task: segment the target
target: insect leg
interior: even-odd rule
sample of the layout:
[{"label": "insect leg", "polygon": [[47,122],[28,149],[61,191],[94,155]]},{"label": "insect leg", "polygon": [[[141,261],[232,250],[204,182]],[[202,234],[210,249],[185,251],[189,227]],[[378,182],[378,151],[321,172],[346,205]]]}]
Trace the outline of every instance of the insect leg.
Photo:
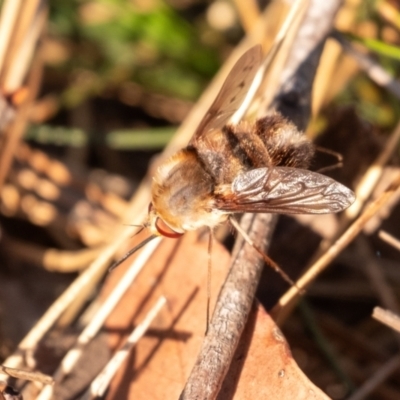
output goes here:
[{"label": "insect leg", "polygon": [[247,234],[241,227],[237,220],[232,217],[229,217],[229,221],[242,236],[244,240],[258,252],[262,257],[268,266],[275,270],[284,280],[292,286],[296,287],[299,293],[304,293],[289,276],[269,257],[260,249],[256,246],[252,240]]},{"label": "insect leg", "polygon": [[211,253],[212,255],[213,236],[213,232],[212,228],[209,228],[209,235],[208,252],[208,256],[207,277],[207,296],[206,317],[206,329],[205,334],[206,336],[209,328],[210,320],[210,311],[211,289],[211,282],[212,264]]}]

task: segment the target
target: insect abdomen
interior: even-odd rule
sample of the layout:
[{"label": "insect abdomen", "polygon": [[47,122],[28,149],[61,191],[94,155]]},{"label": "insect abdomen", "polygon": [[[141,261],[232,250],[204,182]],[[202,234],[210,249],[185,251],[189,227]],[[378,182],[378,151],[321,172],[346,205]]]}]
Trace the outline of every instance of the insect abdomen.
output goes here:
[{"label": "insect abdomen", "polygon": [[314,145],[297,129],[295,125],[285,119],[282,115],[276,113],[257,120],[254,126],[254,134],[261,138],[267,149],[269,156],[271,157],[272,165],[307,169],[315,153]]}]

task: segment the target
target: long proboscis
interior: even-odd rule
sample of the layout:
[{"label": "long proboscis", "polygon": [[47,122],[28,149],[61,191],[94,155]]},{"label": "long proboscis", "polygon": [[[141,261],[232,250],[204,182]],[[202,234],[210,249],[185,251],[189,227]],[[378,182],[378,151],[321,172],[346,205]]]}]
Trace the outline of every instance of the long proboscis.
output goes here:
[{"label": "long proboscis", "polygon": [[117,267],[124,261],[128,258],[134,253],[144,246],[152,240],[157,237],[159,236],[157,235],[152,235],[150,236],[141,242],[130,250],[121,258],[112,264],[110,268],[109,267],[109,272],[113,271],[116,267]]}]

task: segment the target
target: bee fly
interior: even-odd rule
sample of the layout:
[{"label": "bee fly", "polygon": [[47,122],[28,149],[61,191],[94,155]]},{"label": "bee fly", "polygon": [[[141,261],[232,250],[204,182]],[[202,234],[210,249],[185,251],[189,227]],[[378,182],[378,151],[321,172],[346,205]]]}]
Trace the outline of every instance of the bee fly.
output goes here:
[{"label": "bee fly", "polygon": [[148,218],[146,225],[150,230],[151,236],[126,254],[114,267],[156,236],[176,238],[189,231],[205,226],[211,228],[230,219],[233,213],[321,214],[339,212],[351,205],[355,198],[354,193],[346,187],[326,176],[306,170],[314,153],[314,146],[292,124],[276,113],[252,122],[229,123],[243,102],[262,60],[261,47],[255,46],[247,51],[237,62],[229,74],[214,102],[204,117],[186,148],[179,151],[160,165],[153,178]]}]

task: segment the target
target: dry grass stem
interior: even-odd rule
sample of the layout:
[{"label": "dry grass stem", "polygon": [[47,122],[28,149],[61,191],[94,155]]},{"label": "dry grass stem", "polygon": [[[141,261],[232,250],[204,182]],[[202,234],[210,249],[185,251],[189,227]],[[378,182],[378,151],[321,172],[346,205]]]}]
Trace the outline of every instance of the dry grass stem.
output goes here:
[{"label": "dry grass stem", "polygon": [[368,199],[381,178],[383,172],[383,168],[387,163],[397,148],[398,143],[400,139],[400,121],[394,130],[391,134],[380,154],[367,170],[360,181],[355,190],[356,198],[355,202],[345,212],[345,217],[348,221],[352,220],[357,216]]},{"label": "dry grass stem", "polygon": [[21,10],[23,12],[20,23],[18,26],[21,30],[21,37],[19,43],[13,43],[13,48],[16,49],[11,56],[11,61],[7,70],[3,76],[3,88],[6,93],[12,93],[17,90],[21,86],[29,68],[40,37],[47,19],[47,2],[44,0],[36,0],[30,3],[31,9],[25,5]]},{"label": "dry grass stem", "polygon": [[393,247],[400,251],[400,240],[396,238],[388,233],[382,230],[380,230],[378,234],[380,238]]},{"label": "dry grass stem", "polygon": [[374,307],[372,317],[391,328],[396,331],[400,333],[400,317],[399,315],[392,312],[393,311],[386,310],[380,307]]},{"label": "dry grass stem", "polygon": [[[255,77],[239,109],[234,113],[230,119],[230,123],[237,124],[242,120],[254,99],[254,97],[265,79],[266,70],[275,62],[277,56],[282,53],[286,54],[291,46],[294,35],[299,25],[307,10],[308,1],[302,0],[296,0],[289,12],[286,18],[278,32],[269,50],[264,59],[262,64],[259,68]],[[270,87],[269,94],[272,96],[274,92]],[[286,44],[287,46],[286,51],[281,48]],[[280,72],[282,69],[283,65],[280,65]]]},{"label": "dry grass stem", "polygon": [[234,2],[236,6],[243,28],[247,33],[251,32],[258,19],[260,12],[257,2],[254,0],[235,0]]},{"label": "dry grass stem", "polygon": [[5,0],[1,11],[0,20],[0,71],[2,71],[4,65],[6,52],[9,46],[10,40],[11,39],[21,5],[23,3],[22,0]]},{"label": "dry grass stem", "polygon": [[[85,346],[96,336],[107,318],[132,284],[138,274],[145,265],[147,261],[159,244],[160,238],[157,238],[150,243],[142,250],[104,303],[92,317],[89,323],[79,336],[75,344],[64,357],[53,377],[56,382],[61,382],[64,376],[68,375],[73,369],[85,350]],[[46,400],[52,397],[53,387],[45,387],[36,400]]]},{"label": "dry grass stem", "polygon": [[374,288],[383,305],[391,309],[396,312],[399,312],[399,308],[395,293],[391,287],[386,280],[383,272],[376,260],[375,255],[370,248],[366,238],[361,235],[357,239],[356,244],[358,248],[359,254],[361,254],[364,260],[364,264],[365,268],[363,269],[369,278],[372,288]]},{"label": "dry grass stem", "polygon": [[365,399],[379,386],[384,382],[399,368],[400,364],[400,356],[396,355],[388,361],[374,374],[367,379],[366,379],[364,384],[352,395],[347,400],[361,400]]},{"label": "dry grass stem", "polygon": [[137,326],[135,328],[129,336],[121,349],[117,351],[110,361],[92,383],[87,393],[83,396],[82,400],[92,398],[98,396],[103,396],[111,381],[115,374],[119,369],[129,354],[131,350],[145,333],[154,319],[158,314],[166,303],[166,299],[162,296],[147,314],[141,323]]},{"label": "dry grass stem", "polygon": [[11,377],[18,379],[27,380],[41,383],[45,385],[52,385],[54,382],[52,377],[38,372],[33,372],[15,368],[11,368],[4,365],[0,365],[0,372],[1,372]]},{"label": "dry grass stem", "polygon": [[[362,214],[330,247],[302,276],[296,283],[296,286],[302,289],[306,289],[309,284],[314,281],[317,277],[332,261],[361,231],[370,218],[372,218],[378,210],[389,202],[396,193],[400,185],[400,175],[399,173],[386,190],[374,201],[370,204]],[[291,311],[295,303],[299,298],[298,290],[293,286],[281,297],[273,309],[271,313],[275,320],[281,323]]]},{"label": "dry grass stem", "polygon": [[125,229],[111,245],[107,247],[101,255],[79,276],[57,300],[53,303],[42,317],[20,343],[16,352],[6,359],[5,363],[13,367],[17,367],[22,364],[26,352],[34,350],[41,339],[82,292],[88,295],[92,293],[92,289],[98,282],[108,269],[109,263],[115,253],[131,234],[132,228],[130,229]]}]

